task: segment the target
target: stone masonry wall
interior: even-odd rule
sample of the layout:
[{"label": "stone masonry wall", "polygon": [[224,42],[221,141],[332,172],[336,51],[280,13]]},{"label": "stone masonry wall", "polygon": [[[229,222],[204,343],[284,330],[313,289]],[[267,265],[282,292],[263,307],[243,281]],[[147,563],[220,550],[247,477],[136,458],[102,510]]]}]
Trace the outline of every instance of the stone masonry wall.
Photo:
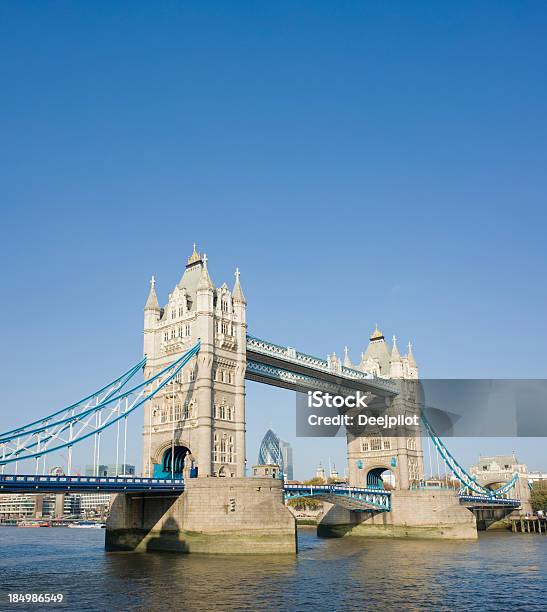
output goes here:
[{"label": "stone masonry wall", "polygon": [[280,480],[252,478],[199,478],[189,480],[184,493],[179,495],[121,494],[116,496],[106,528],[106,549],[111,550],[173,550],[177,551],[219,554],[272,553],[296,553],[296,524],[293,516],[283,503],[282,484]]},{"label": "stone masonry wall", "polygon": [[318,527],[318,535],[338,537],[347,535],[377,537],[403,537],[461,539],[477,539],[476,519],[472,512],[460,504],[456,493],[449,491],[428,491],[410,490],[392,492],[392,512],[381,512],[374,514],[353,512],[337,507],[327,509]]}]

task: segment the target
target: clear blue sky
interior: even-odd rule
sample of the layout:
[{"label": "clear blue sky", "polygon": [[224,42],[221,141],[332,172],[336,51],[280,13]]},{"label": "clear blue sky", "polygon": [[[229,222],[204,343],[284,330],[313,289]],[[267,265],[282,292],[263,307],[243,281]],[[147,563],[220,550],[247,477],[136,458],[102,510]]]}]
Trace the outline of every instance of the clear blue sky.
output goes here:
[{"label": "clear blue sky", "polygon": [[[1,312],[2,429],[68,402],[138,359],[142,351],[142,310],[151,273],[156,274],[161,301],[179,278],[194,239],[208,254],[214,283],[232,282],[235,265],[241,267],[251,333],[322,356],[347,344],[356,361],[375,322],[405,343],[411,338],[423,377],[546,377],[546,314],[547,6],[544,2],[214,2],[87,2],[27,2],[0,5],[0,114],[2,142],[0,165],[2,293]],[[249,461],[255,461],[258,438],[270,424],[284,437],[294,442],[298,476],[309,474],[319,459],[344,461],[342,441],[295,441],[292,393],[248,385]],[[453,442],[464,463],[472,463],[477,453],[516,450],[533,468],[547,468],[543,440]],[[135,432],[132,454],[136,459],[141,440]]]}]

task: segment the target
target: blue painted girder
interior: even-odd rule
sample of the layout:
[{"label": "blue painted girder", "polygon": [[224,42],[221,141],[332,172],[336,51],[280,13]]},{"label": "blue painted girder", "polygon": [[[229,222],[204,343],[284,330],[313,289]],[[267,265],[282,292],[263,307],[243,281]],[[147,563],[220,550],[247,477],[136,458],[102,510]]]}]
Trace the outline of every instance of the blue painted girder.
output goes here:
[{"label": "blue painted girder", "polygon": [[129,491],[135,492],[172,491],[180,492],[184,491],[184,479],[166,479],[131,477],[104,477],[17,475],[0,475],[0,493],[37,493],[48,492],[52,493],[59,492],[69,493],[88,492],[96,492],[113,493]]}]

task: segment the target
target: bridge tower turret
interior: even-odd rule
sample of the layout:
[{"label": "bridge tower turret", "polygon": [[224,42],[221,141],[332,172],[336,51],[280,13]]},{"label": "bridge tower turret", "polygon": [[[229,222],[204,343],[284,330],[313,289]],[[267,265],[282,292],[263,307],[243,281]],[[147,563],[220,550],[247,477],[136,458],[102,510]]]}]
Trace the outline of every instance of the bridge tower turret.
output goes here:
[{"label": "bridge tower turret", "polygon": [[406,356],[406,378],[414,379],[418,379],[418,370],[417,366],[412,350],[412,345],[410,341],[408,344],[408,352]]},{"label": "bridge tower turret", "polygon": [[200,456],[198,465],[201,475],[210,475],[212,471],[213,433],[214,404],[213,397],[214,328],[214,287],[208,272],[206,255],[203,256],[201,271],[197,292],[196,334],[201,341],[200,352],[197,357],[198,364],[196,385],[197,397],[197,428],[198,434],[197,447],[193,454]]},{"label": "bridge tower turret", "polygon": [[[246,316],[246,300],[240,282],[240,273],[239,268],[236,268],[235,275],[236,279],[232,294],[234,313],[234,320],[233,324],[236,343],[239,348],[237,352],[235,375],[235,416],[236,438],[236,446],[245,456],[245,394],[246,348],[247,329]],[[237,476],[241,477],[245,476],[245,463],[238,463],[237,468]]]},{"label": "bridge tower turret", "polygon": [[[350,484],[357,486],[383,486],[382,473],[389,470],[393,474],[395,483],[389,482],[397,489],[406,489],[423,479],[423,453],[421,445],[421,433],[419,427],[397,428],[397,435],[386,434],[386,430],[382,429],[365,434],[361,431],[348,431],[348,459]],[[379,378],[392,379],[397,385],[398,394],[392,399],[380,396],[372,398],[368,405],[371,410],[383,415],[392,416],[412,416],[418,414],[419,389],[417,381],[418,375],[417,366],[409,344],[409,353],[404,356],[400,355],[394,335],[391,351],[377,325],[371,335],[368,348],[362,355],[360,369]]]},{"label": "bridge tower turret", "polygon": [[155,277],[152,275],[150,282],[150,290],[144,309],[144,355],[150,355],[154,354],[154,341],[155,337],[154,330],[161,316],[161,311],[155,289]]},{"label": "bridge tower turret", "polygon": [[403,377],[403,363],[399,352],[397,346],[396,341],[396,337],[394,334],[393,339],[393,345],[390,360],[390,377],[398,379]]},{"label": "bridge tower turret", "polygon": [[[160,391],[145,407],[143,473],[160,477],[170,477],[172,473],[179,475],[182,469],[185,476],[245,476],[245,399],[244,382],[246,358],[246,303],[241,286],[238,271],[233,292],[224,284],[216,289],[209,274],[207,257],[201,254],[195,248],[188,259],[181,279],[170,294],[165,308],[160,308],[153,286],[145,310],[145,350],[148,359],[145,369],[145,379],[175,360],[200,340],[202,345],[197,356],[190,361],[178,375],[177,380]],[[174,466],[170,465],[174,450]]]}]

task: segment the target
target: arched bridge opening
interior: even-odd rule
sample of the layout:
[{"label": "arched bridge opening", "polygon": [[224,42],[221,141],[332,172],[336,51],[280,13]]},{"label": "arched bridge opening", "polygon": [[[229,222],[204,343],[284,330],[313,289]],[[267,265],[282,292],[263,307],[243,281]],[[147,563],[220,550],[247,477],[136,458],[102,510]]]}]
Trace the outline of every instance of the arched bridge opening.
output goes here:
[{"label": "arched bridge opening", "polygon": [[154,478],[182,478],[187,475],[191,478],[197,477],[198,473],[198,469],[191,457],[190,449],[185,446],[176,445],[173,447],[169,447],[164,451],[161,463],[154,465]]},{"label": "arched bridge opening", "polygon": [[367,473],[366,480],[366,484],[367,488],[377,489],[390,490],[395,488],[395,478],[393,473],[390,468],[384,467],[377,467],[372,469]]}]

